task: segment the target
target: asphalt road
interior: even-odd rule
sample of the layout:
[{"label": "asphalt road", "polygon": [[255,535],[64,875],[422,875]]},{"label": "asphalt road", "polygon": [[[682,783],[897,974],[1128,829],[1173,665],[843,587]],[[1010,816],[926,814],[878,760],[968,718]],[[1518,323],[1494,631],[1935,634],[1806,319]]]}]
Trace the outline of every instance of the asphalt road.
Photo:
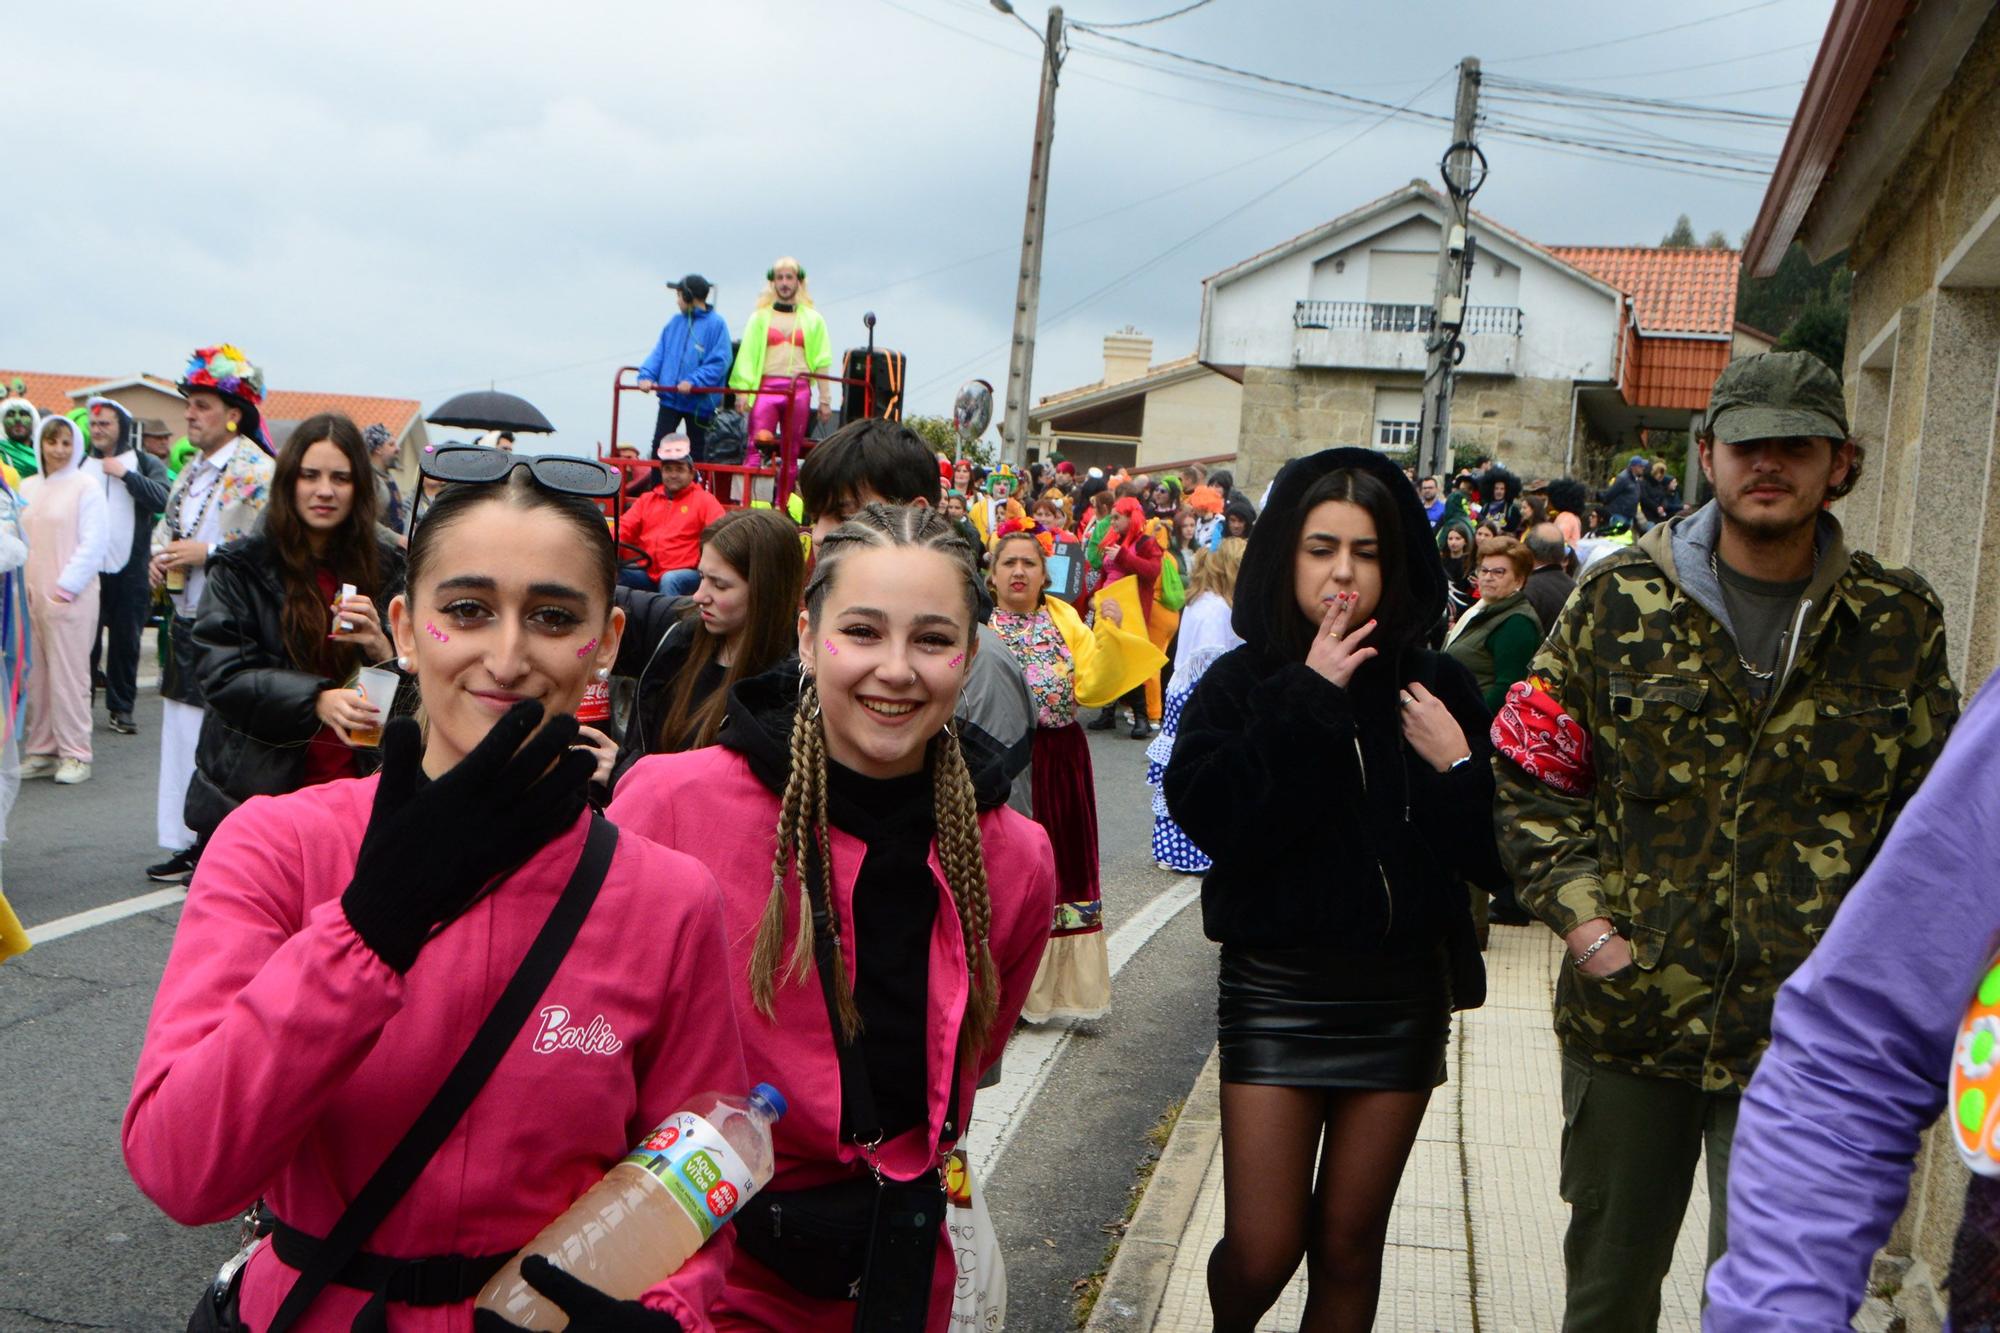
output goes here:
[{"label": "asphalt road", "polygon": [[[181,1228],[136,1191],[122,1163],[119,1127],[148,1012],[180,910],[170,904],[76,931],[0,966],[0,1280],[0,1332],[59,1329],[180,1330],[203,1282],[234,1248],[233,1227]],[[1098,1266],[1109,1238],[1103,1228],[1123,1217],[1134,1169],[1146,1154],[1145,1131],[1193,1082],[1213,1038],[1213,947],[1202,940],[1188,880],[1156,870],[1149,851],[1150,794],[1143,784],[1143,746],[1120,733],[1094,734],[1107,927],[1117,974],[1110,1014],[1069,1031],[1023,1030],[1009,1049],[1007,1083],[975,1104],[970,1143],[990,1185],[989,1204],[1008,1260],[1010,1329],[1046,1333],[1069,1328],[1074,1282]],[[153,842],[159,707],[157,695],[142,690],[138,737],[118,737],[100,724],[93,781],[76,787],[24,783],[0,866],[8,898],[29,928],[153,892],[141,869],[161,856]]]}]

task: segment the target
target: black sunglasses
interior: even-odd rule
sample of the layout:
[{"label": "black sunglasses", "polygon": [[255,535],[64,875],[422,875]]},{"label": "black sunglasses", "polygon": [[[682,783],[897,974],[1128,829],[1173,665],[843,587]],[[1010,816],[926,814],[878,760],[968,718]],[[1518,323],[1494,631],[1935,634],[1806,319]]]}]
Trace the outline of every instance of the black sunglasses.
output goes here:
[{"label": "black sunglasses", "polygon": [[[527,467],[535,483],[547,491],[598,500],[616,495],[620,482],[616,471],[598,460],[559,455],[524,455],[480,445],[427,446],[419,460],[420,474],[447,484],[492,484],[505,481],[517,467]],[[429,507],[420,487],[406,533],[406,541],[413,538],[419,521]]]},{"label": "black sunglasses", "polygon": [[517,467],[528,467],[535,482],[547,490],[590,498],[607,498],[618,493],[618,473],[598,460],[561,455],[527,455],[476,445],[447,445],[426,450],[419,461],[421,474],[451,484],[490,484],[505,481]]}]

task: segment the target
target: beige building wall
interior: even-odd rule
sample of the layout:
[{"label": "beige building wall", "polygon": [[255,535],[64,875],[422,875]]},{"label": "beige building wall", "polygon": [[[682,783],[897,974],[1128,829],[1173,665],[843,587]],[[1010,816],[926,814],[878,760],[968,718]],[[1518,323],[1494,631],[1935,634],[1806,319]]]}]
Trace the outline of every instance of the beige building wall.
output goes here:
[{"label": "beige building wall", "polygon": [[[1869,449],[1862,480],[1837,509],[1851,542],[1923,573],[1944,602],[1954,677],[1968,693],[1986,682],[2000,660],[2000,467],[1996,467],[1996,421],[2000,419],[2000,151],[2000,14],[1987,23],[1901,165],[1883,187],[1848,256],[1855,275],[1845,375],[1851,425]],[[1908,1271],[1880,1276],[1900,1286],[1897,1306],[1912,1331],[1938,1328],[1941,1300],[1963,1199],[1965,1176],[1946,1132],[1929,1135],[1912,1182],[1909,1204],[1885,1253]]]},{"label": "beige building wall", "polygon": [[1849,255],[1855,275],[1845,374],[1852,425],[1869,448],[1863,479],[1837,510],[1855,543],[1924,574],[1945,602],[1954,673],[1964,688],[1976,688],[2000,663],[2000,642],[1991,605],[1982,607],[1977,585],[1986,584],[1989,605],[2000,573],[2000,479],[1995,474],[1996,377],[2000,375],[2000,248],[2000,65],[2000,18],[1989,22],[1898,171],[1884,186]]},{"label": "beige building wall", "polygon": [[[1289,459],[1339,445],[1371,445],[1375,438],[1375,390],[1387,381],[1381,371],[1251,367],[1245,369],[1236,485],[1255,495]],[[1572,384],[1566,380],[1459,375],[1454,392],[1451,428],[1453,444],[1473,443],[1524,477],[1561,475],[1570,423]]]},{"label": "beige building wall", "polygon": [[1244,390],[1236,381],[1214,372],[1164,386],[1147,394],[1138,463],[1143,468],[1157,462],[1206,457],[1237,452]]}]

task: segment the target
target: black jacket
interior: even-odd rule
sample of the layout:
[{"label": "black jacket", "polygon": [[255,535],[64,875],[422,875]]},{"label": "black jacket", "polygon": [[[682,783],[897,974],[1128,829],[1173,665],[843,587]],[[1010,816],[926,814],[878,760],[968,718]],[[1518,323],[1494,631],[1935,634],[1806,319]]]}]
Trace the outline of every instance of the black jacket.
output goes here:
[{"label": "black jacket", "polygon": [[[196,751],[196,772],[189,785],[183,819],[198,835],[207,836],[236,805],[252,796],[282,794],[296,789],[303,775],[307,744],[322,726],[315,706],[319,692],[341,683],[292,665],[283,647],[282,619],[284,592],[278,558],[265,537],[251,536],[222,547],[208,563],[207,581],[193,630],[206,709]],[[404,588],[404,555],[389,542],[378,541],[382,586],[373,599],[386,627],[388,602]],[[373,751],[359,751],[365,766],[373,760]]]},{"label": "black jacket", "polygon": [[[1370,449],[1335,449],[1295,461],[1281,472],[1243,562],[1233,620],[1245,643],[1211,665],[1187,703],[1163,784],[1169,810],[1182,829],[1214,862],[1201,891],[1205,932],[1223,944],[1257,947],[1323,946],[1351,952],[1403,955],[1445,945],[1452,961],[1454,1003],[1463,1009],[1483,1000],[1484,984],[1465,881],[1491,888],[1505,882],[1494,839],[1488,718],[1471,675],[1459,664],[1420,646],[1422,636],[1444,611],[1445,581],[1421,504],[1396,465]],[[1337,467],[1375,472],[1401,501],[1405,576],[1418,605],[1405,643],[1389,643],[1341,689],[1303,664],[1274,658],[1258,590],[1276,579],[1291,588],[1295,523],[1285,522],[1313,483]],[[1402,684],[1420,680],[1443,700],[1467,737],[1472,761],[1441,775],[1403,739],[1398,701]]]},{"label": "black jacket", "polygon": [[1635,521],[1642,498],[1642,484],[1637,476],[1628,468],[1620,473],[1602,494],[1601,499],[1608,513],[1613,516]]},{"label": "black jacket", "polygon": [[670,689],[685,662],[695,634],[704,632],[697,618],[686,614],[692,605],[689,599],[620,588],[616,590],[615,601],[628,614],[613,674],[634,680],[637,689],[621,740],[612,780],[613,786],[638,759],[656,751],[659,733],[668,710]]}]

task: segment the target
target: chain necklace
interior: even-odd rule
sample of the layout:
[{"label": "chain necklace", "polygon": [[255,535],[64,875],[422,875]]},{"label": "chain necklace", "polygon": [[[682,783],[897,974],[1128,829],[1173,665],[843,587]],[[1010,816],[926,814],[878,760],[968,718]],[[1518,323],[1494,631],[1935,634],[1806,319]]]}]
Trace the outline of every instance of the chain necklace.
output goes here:
[{"label": "chain necklace", "polygon": [[[194,478],[190,477],[190,484],[181,490],[169,522],[170,531],[176,539],[185,539],[197,536],[218,498],[223,486],[222,469],[216,468],[217,475],[206,492],[191,528],[185,525],[185,511],[189,494],[192,490]],[[190,467],[208,465],[209,461],[205,456],[196,463],[189,463]]]},{"label": "chain necklace", "polygon": [[[1756,681],[1768,684],[1775,679],[1775,667],[1770,670],[1760,670],[1741,654],[1740,645],[1737,653],[1740,667]],[[1719,586],[1723,581],[1720,574],[1717,550],[1711,547],[1709,563],[1712,574],[1716,579]]]}]

